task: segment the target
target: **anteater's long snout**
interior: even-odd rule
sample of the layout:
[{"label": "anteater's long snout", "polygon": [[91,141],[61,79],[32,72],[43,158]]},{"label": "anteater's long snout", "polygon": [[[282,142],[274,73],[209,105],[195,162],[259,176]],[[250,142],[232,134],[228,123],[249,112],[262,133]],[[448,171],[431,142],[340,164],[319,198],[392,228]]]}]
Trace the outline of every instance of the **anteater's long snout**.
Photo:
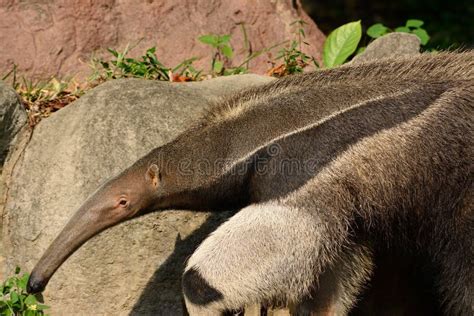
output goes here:
[{"label": "anteater's long snout", "polygon": [[63,262],[88,240],[106,228],[114,224],[110,218],[106,219],[100,218],[96,211],[85,210],[81,207],[69,221],[61,232],[45,252],[31,273],[27,286],[28,293],[38,293],[44,290],[50,279]]},{"label": "anteater's long snout", "polygon": [[[148,172],[133,169],[113,178],[107,182],[85,201],[83,205],[79,208],[43,255],[32,271],[27,287],[28,292],[35,293],[43,291],[50,279],[59,267],[80,247],[87,241],[104,230],[121,222],[133,217],[142,210],[147,208],[153,201],[154,187],[149,185],[152,181]],[[146,173],[148,178],[142,177]]]}]

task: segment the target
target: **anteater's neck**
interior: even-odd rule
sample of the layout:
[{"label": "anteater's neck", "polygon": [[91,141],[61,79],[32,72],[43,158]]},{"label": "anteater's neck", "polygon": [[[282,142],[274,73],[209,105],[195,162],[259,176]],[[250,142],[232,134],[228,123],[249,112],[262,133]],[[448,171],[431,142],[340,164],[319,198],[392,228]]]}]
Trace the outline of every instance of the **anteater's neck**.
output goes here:
[{"label": "anteater's neck", "polygon": [[[390,107],[388,112],[398,111],[397,115],[387,116],[382,108],[385,100],[393,104],[398,95],[417,94],[413,83],[400,83],[396,85],[391,82],[382,83],[374,87],[359,84],[329,85],[312,88],[287,87],[275,95],[268,95],[263,92],[246,102],[240,109],[231,109],[219,119],[205,122],[202,126],[188,131],[172,142],[150,153],[146,158],[151,161],[160,161],[161,167],[169,176],[167,185],[173,198],[173,203],[170,207],[194,209],[241,207],[251,202],[274,198],[285,194],[294,189],[313,176],[318,169],[304,174],[291,174],[294,179],[280,178],[289,176],[273,170],[273,178],[269,177],[262,168],[262,156],[270,161],[282,157],[297,159],[310,158],[315,155],[321,159],[325,156],[330,157],[367,134],[399,123],[403,120],[405,107]],[[272,180],[282,184],[273,191],[272,195],[258,193],[265,185],[273,187]],[[375,111],[380,124],[368,124],[366,117]],[[356,126],[349,127],[345,132],[346,124],[359,124],[358,120],[369,127],[364,131]],[[418,113],[428,105],[422,102],[414,112]],[[310,133],[315,142],[304,140]],[[333,151],[326,147],[334,139]],[[352,135],[352,130],[358,135]]]}]

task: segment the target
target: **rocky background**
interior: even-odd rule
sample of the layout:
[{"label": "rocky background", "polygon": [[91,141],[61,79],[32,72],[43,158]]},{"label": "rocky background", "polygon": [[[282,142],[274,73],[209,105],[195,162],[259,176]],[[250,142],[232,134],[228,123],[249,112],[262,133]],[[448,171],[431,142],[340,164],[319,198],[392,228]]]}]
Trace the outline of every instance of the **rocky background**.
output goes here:
[{"label": "rocky background", "polygon": [[[150,47],[156,46],[158,55],[163,63],[172,67],[190,57],[204,57],[195,65],[199,67],[210,63],[209,48],[197,41],[198,36],[211,33],[232,35],[232,43],[236,52],[244,50],[244,39],[240,24],[244,24],[254,52],[291,38],[293,30],[290,24],[299,19],[306,21],[306,39],[311,45],[303,49],[307,54],[319,58],[325,36],[302,9],[299,0],[275,0],[265,1],[243,0],[136,0],[96,0],[92,1],[76,0],[0,0],[0,74],[5,73],[17,63],[19,72],[31,78],[42,78],[53,76],[77,75],[83,77],[89,73],[88,64],[92,56],[103,56],[107,47],[122,50],[129,44],[136,47],[129,56],[135,57]],[[251,61],[250,69],[256,73],[264,73],[269,67],[266,56],[262,56]]]}]

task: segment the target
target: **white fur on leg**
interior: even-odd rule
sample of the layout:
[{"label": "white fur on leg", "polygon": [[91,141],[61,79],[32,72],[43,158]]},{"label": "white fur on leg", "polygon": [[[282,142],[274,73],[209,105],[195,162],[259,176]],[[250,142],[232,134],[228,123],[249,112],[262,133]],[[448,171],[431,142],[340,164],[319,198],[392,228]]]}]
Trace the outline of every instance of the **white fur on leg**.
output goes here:
[{"label": "white fur on leg", "polygon": [[365,285],[371,276],[373,271],[373,255],[370,246],[352,243],[346,246],[336,261],[332,264],[319,276],[318,283],[314,287],[309,296],[297,305],[292,308],[292,314],[301,316],[310,315],[314,316],[319,315],[346,316],[357,300],[357,296],[363,290]]},{"label": "white fur on leg", "polygon": [[295,208],[290,208],[274,202],[257,205],[252,205],[243,209],[220,227],[203,242],[189,260],[186,268],[186,272],[192,268],[199,272],[200,276],[213,288],[222,293],[222,299],[207,304],[203,310],[191,305],[192,311],[203,312],[215,310],[238,309],[248,304],[277,300],[284,302],[296,302],[309,292],[310,286],[314,281],[319,269],[318,262],[320,236],[324,233],[324,227],[315,215],[303,210]]}]

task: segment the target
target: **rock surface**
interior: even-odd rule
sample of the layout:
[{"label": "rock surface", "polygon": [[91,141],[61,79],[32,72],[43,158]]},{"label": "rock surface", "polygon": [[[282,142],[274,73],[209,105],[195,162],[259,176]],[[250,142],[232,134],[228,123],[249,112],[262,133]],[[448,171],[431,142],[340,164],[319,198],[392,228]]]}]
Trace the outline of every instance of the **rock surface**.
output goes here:
[{"label": "rock surface", "polygon": [[[156,46],[159,59],[166,65],[175,66],[182,61],[193,56],[204,58],[196,65],[209,68],[212,51],[205,45],[196,40],[201,34],[232,34],[232,44],[236,52],[241,52],[244,48],[244,39],[240,24],[244,23],[253,51],[257,51],[293,37],[294,28],[288,24],[300,19],[306,21],[306,41],[312,45],[305,51],[319,59],[325,37],[313,22],[302,9],[299,1],[285,0],[256,1],[252,0],[185,0],[181,1],[169,0],[154,1],[108,0],[88,1],[46,0],[0,0],[0,75],[11,69],[13,63],[18,64],[20,73],[25,73],[29,76],[42,77],[79,73],[83,75],[89,73],[87,64],[92,55],[100,56],[105,54],[105,48],[109,47],[122,50],[129,44],[137,47],[132,51],[131,56],[139,56],[148,48]],[[269,68],[266,55],[253,60],[250,65],[253,72],[262,73]]]},{"label": "rock surface", "polygon": [[389,57],[407,55],[416,54],[420,53],[420,41],[416,35],[406,33],[394,32],[378,38],[368,45],[365,51],[353,58],[352,62],[358,63],[378,59]]},{"label": "rock surface", "polygon": [[[9,274],[16,265],[30,271],[43,252],[81,203],[106,179],[122,170],[150,150],[175,138],[208,107],[210,99],[242,88],[267,82],[274,79],[253,75],[244,75],[215,79],[198,83],[167,83],[134,79],[110,81],[92,90],[80,99],[43,121],[36,127],[29,143],[14,166],[4,211],[3,246],[7,264],[1,268]],[[224,220],[228,214],[214,215],[179,211],[149,214],[107,230],[87,243],[62,266],[51,280],[44,297],[47,304],[52,306],[50,315],[70,315],[79,313],[83,315],[183,315],[180,282],[184,262],[200,241]],[[5,167],[13,161],[7,160]]]},{"label": "rock surface", "polygon": [[[20,131],[27,123],[27,115],[14,90],[1,81],[0,82],[0,175],[3,171],[3,165],[8,153],[17,139]],[[4,181],[0,181],[0,211],[4,206],[4,198],[6,191],[6,189]],[[0,247],[0,266],[3,266],[3,248]],[[0,231],[3,223],[3,219],[0,215]],[[0,235],[0,244],[2,239]]]},{"label": "rock surface", "polygon": [[9,149],[19,131],[27,122],[27,116],[25,111],[19,100],[18,96],[14,90],[1,81],[0,82],[0,166],[2,165]]}]

